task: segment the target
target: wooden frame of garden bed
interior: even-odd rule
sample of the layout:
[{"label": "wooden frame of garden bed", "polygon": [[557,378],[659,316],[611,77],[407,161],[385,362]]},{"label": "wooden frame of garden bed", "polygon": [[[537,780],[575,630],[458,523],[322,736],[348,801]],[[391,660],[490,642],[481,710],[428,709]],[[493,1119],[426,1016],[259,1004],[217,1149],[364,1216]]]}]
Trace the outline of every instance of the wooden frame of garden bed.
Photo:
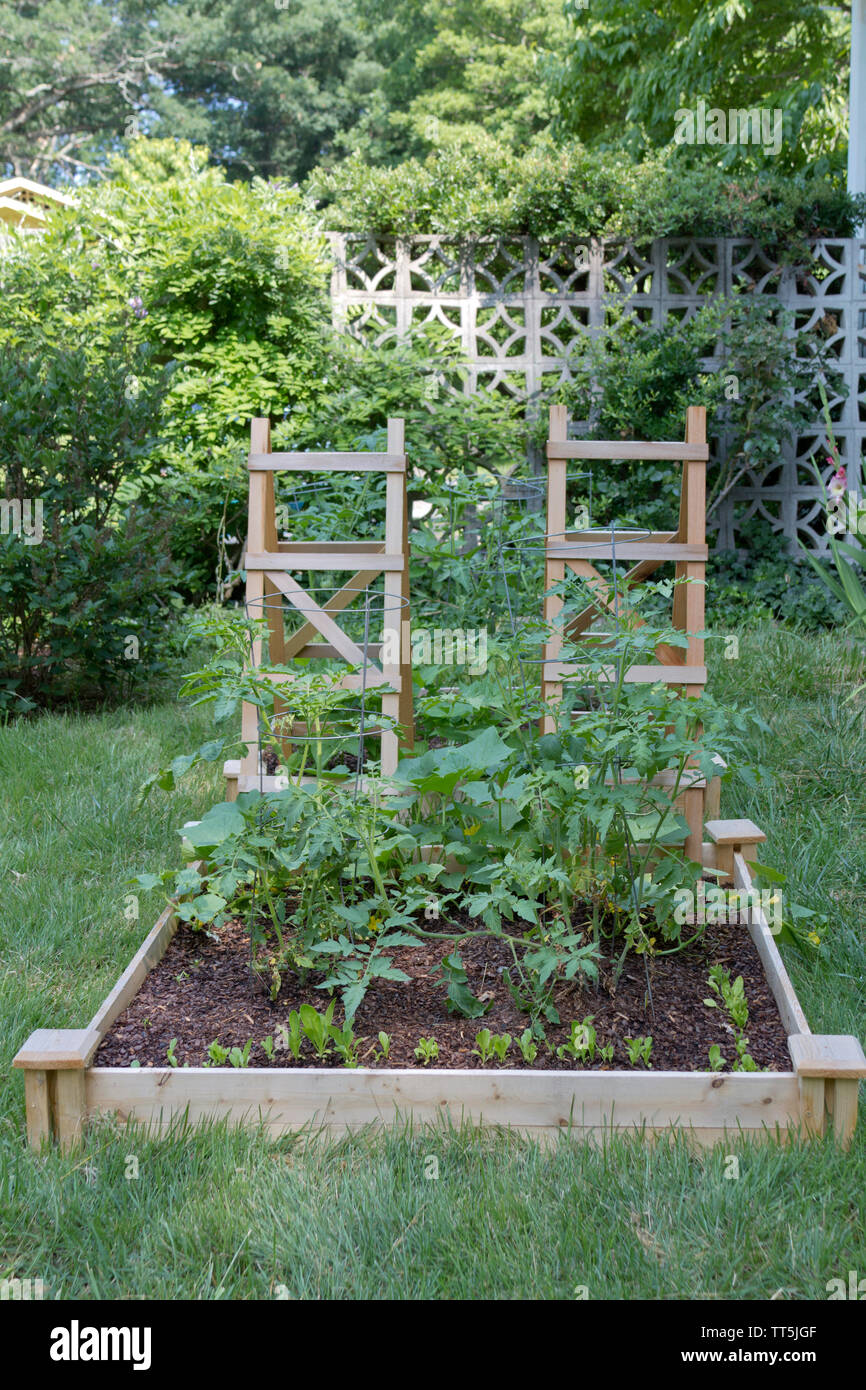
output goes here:
[{"label": "wooden frame of garden bed", "polygon": [[[823,1134],[829,1120],[839,1141],[847,1148],[856,1126],[858,1080],[866,1075],[866,1059],[855,1037],[812,1035],[767,923],[759,909],[750,913],[748,925],[785,1027],[792,1060],[791,1071],[746,1073],[489,1069],[380,1068],[370,1069],[269,1068],[255,1069],[94,1067],[91,1062],[101,1042],[167,950],[179,923],[171,905],[165,910],[88,1026],[80,1030],[38,1030],[31,1035],[12,1063],[25,1071],[27,1135],[33,1149],[54,1138],[66,1148],[76,1145],[87,1119],[104,1113],[134,1119],[162,1132],[185,1116],[193,1123],[212,1117],[263,1126],[271,1136],[306,1127],[342,1130],[375,1123],[450,1121],[502,1126],[545,1137],[563,1131],[582,1138],[635,1129],[651,1134],[684,1129],[703,1145],[742,1133],[759,1137]],[[747,893],[753,888],[749,865],[762,834],[749,821],[708,822],[711,840],[702,847],[705,866],[723,870],[734,887]]]}]

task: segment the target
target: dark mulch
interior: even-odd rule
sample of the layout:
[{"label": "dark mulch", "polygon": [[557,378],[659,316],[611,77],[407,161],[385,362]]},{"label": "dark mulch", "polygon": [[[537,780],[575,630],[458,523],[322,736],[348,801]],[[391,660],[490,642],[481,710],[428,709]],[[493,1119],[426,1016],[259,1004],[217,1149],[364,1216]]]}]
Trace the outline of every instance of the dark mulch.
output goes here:
[{"label": "dark mulch", "polygon": [[[760,1067],[785,1071],[791,1068],[785,1031],[746,926],[708,926],[702,939],[678,954],[649,961],[652,1010],[649,1004],[644,960],[630,955],[615,989],[608,968],[598,986],[559,985],[554,998],[563,1024],[546,1028],[552,1046],[568,1039],[570,1022],[593,1016],[599,1044],[614,1043],[614,1067],[628,1067],[625,1036],[653,1035],[652,1065],[655,1070],[708,1070],[708,1046],[717,1042],[728,1062],[734,1054],[733,1037],[722,1012],[704,1007],[709,964],[725,964],[733,978],[742,974],[749,1008],[749,1050]],[[250,1066],[335,1066],[340,1059],[313,1060],[307,1042],[297,1064],[288,1051],[276,1052],[271,1064],[258,1043],[288,1021],[289,1011],[306,1002],[325,1010],[328,994],[286,975],[278,1000],[272,1003],[250,972],[248,931],[243,923],[233,922],[220,931],[218,941],[182,925],[165,955],[97,1051],[96,1066],[165,1066],[168,1043],[177,1037],[176,1056],[180,1064],[204,1065],[208,1043],[217,1040],[226,1048],[253,1040]],[[479,1028],[513,1035],[507,1066],[525,1066],[515,1042],[529,1022],[512,999],[501,974],[511,961],[507,946],[486,936],[458,941],[431,941],[392,952],[394,963],[410,977],[410,984],[375,979],[356,1015],[355,1032],[367,1040],[361,1048],[361,1065],[373,1065],[372,1054],[380,1029],[392,1036],[388,1066],[417,1066],[414,1051],[420,1036],[435,1038],[440,1050],[436,1066],[456,1069],[482,1065],[472,1052]],[[458,945],[473,994],[492,1003],[481,1020],[448,1014],[444,986],[436,981],[440,958]],[[534,1068],[570,1069],[574,1061],[561,1061],[541,1047]]]}]

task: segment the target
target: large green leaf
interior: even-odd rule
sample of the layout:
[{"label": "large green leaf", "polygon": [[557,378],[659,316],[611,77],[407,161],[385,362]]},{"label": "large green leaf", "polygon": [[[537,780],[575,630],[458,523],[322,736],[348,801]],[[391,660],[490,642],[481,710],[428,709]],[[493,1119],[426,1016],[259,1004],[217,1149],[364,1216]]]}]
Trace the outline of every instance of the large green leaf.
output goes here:
[{"label": "large green leaf", "polygon": [[490,726],[468,743],[430,751],[419,758],[400,760],[394,779],[409,784],[421,791],[431,791],[447,796],[460,781],[481,778],[489,775],[503,765],[512,755],[512,751],[502,739],[495,728]]},{"label": "large green leaf", "polygon": [[180,832],[194,848],[204,853],[215,848],[226,840],[240,834],[244,827],[244,819],[236,802],[224,802],[216,805],[209,810],[197,824],[186,827]]}]

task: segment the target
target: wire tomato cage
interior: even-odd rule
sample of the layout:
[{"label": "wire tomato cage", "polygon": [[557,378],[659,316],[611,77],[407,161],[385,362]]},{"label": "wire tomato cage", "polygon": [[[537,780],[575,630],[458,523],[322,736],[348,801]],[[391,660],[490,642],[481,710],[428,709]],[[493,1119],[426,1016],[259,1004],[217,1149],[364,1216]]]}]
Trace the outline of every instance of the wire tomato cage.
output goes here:
[{"label": "wire tomato cage", "polygon": [[[455,540],[458,504],[464,504],[463,528],[467,542],[463,551],[472,598],[485,604],[496,616],[507,611],[507,602],[500,609],[492,594],[482,595],[483,584],[501,571],[501,552],[510,515],[517,511],[526,516],[543,510],[547,484],[542,478],[507,475],[495,475],[490,486],[467,486],[463,483],[446,481],[440,484],[432,506],[447,512],[448,550],[452,562],[458,558]],[[588,517],[592,510],[592,471],[576,471],[568,475],[570,480],[588,479]],[[454,580],[453,567],[446,580],[444,603],[452,603]],[[482,555],[480,562],[476,557],[479,551]]]},{"label": "wire tomato cage", "polygon": [[[540,554],[546,559],[567,558],[573,544],[569,539],[571,532],[545,532],[504,541],[500,549],[500,559],[512,638],[518,638],[518,625],[513,608],[508,570],[505,560],[506,552],[519,556],[523,554]],[[581,533],[580,546],[609,550],[613,569],[612,579],[614,602],[612,610],[617,636],[622,632],[619,617],[619,589],[617,547],[617,536],[622,544],[645,541],[652,535],[651,529],[626,527],[619,531],[614,520],[608,528],[589,528]],[[520,668],[525,694],[526,686],[523,664],[543,666],[560,662],[561,656],[550,657],[531,655],[518,649],[515,654]],[[561,541],[561,546],[557,549],[556,541]],[[619,661],[617,657],[617,670],[619,675]]]},{"label": "wire tomato cage", "polygon": [[[369,728],[367,722],[370,711],[367,703],[370,689],[367,683],[368,663],[372,658],[371,625],[375,615],[404,610],[409,607],[409,600],[399,595],[390,595],[371,590],[369,586],[318,586],[302,591],[309,603],[291,601],[291,606],[299,615],[327,610],[328,599],[339,593],[353,592],[364,599],[363,610],[356,610],[356,616],[363,619],[363,636],[357,644],[363,655],[358,704],[342,705],[330,715],[332,724],[346,718],[352,726],[344,731],[306,733],[302,735],[285,734],[285,740],[308,741],[312,744],[335,745],[338,753],[341,745],[357,745],[356,767],[350,795],[354,802],[358,801],[362,784],[362,771],[366,758],[366,740],[382,732],[382,728]],[[256,815],[259,832],[263,830],[265,811],[265,768],[261,750],[266,733],[261,710],[257,710],[258,776],[260,800]],[[260,871],[257,867],[254,876],[247,924],[250,934],[250,969],[255,974],[256,919]],[[283,599],[264,598],[244,601],[244,609],[246,617],[254,619],[271,610],[278,613],[281,622],[285,613]],[[344,823],[341,833],[359,842],[363,840],[362,832]],[[249,635],[249,664],[255,668],[254,649],[255,636]],[[326,779],[331,786],[345,785],[349,780],[336,777]],[[328,596],[320,603],[314,598],[315,594]],[[353,882],[357,874],[357,862],[353,874]],[[380,722],[386,717],[380,714]]]},{"label": "wire tomato cage", "polygon": [[[618,570],[617,543],[623,544],[646,541],[653,535],[651,529],[619,527],[614,519],[607,528],[591,527],[581,530],[579,544],[583,547],[604,549],[612,565],[613,606],[611,611],[617,640],[623,632],[620,617],[620,584]],[[545,532],[504,542],[500,552],[503,559],[503,575],[513,636],[517,637],[504,554],[512,550],[515,554],[543,554],[546,559],[567,558],[575,542],[568,540],[572,532]],[[516,654],[525,696],[529,700],[523,663],[543,666],[560,662],[561,654],[554,657],[528,656],[518,650]],[[630,843],[627,837],[625,847],[633,903],[636,913],[640,907]],[[621,757],[618,751],[613,754],[611,762],[615,783],[621,787],[623,773]],[[619,649],[614,663],[618,685],[622,675],[623,653]],[[652,990],[647,963],[645,958],[647,991],[651,1009],[654,1013]]]},{"label": "wire tomato cage", "polygon": [[[506,553],[512,553],[519,558],[522,554],[541,555],[546,559],[566,558],[574,543],[569,541],[570,532],[545,532],[504,541],[500,547],[500,560],[512,634],[515,639],[518,635],[509,583],[508,567],[505,561]],[[612,564],[613,608],[612,612],[617,638],[621,635],[617,546],[618,537],[621,544],[648,540],[652,533],[650,529],[626,528],[619,529],[615,520],[606,528],[590,527],[581,531],[580,546],[605,550]],[[530,655],[517,648],[515,653],[525,699],[528,707],[529,695],[525,669],[526,665],[536,665],[541,667],[561,661],[561,654],[554,657]],[[633,880],[633,864],[630,845],[626,841],[626,852],[632,886],[633,902],[638,910],[637,890]],[[612,760],[613,772],[617,784],[622,785],[622,766],[619,754],[615,753]],[[622,654],[618,653],[615,663],[618,684],[621,677]],[[585,766],[585,763],[564,762],[564,766]],[[652,998],[649,979],[647,975],[650,1002]]]},{"label": "wire tomato cage", "polygon": [[[403,596],[374,591],[368,586],[315,586],[305,589],[297,601],[293,597],[290,607],[299,614],[328,611],[328,601],[339,594],[344,596],[348,591],[364,598],[363,610],[354,610],[353,616],[363,619],[363,634],[357,643],[364,659],[360,668],[360,704],[351,706],[342,705],[333,717],[338,721],[344,716],[351,716],[352,728],[338,733],[317,733],[309,740],[318,744],[358,743],[357,766],[353,796],[357,797],[360,789],[361,769],[365,760],[365,740],[382,731],[367,727],[369,686],[368,677],[369,664],[373,659],[372,647],[380,645],[371,641],[371,627],[375,615],[408,610],[411,601]],[[275,611],[283,619],[286,609],[282,598],[263,598],[251,600],[246,599],[244,605],[246,616],[253,619],[258,615],[250,610]],[[260,750],[264,733],[262,714],[257,712],[257,730]],[[259,760],[259,790],[263,793],[265,772],[261,756]],[[249,634],[249,662],[254,667],[254,636]],[[320,603],[315,596],[328,595]],[[310,599],[308,603],[303,603],[302,598]],[[291,682],[288,678],[285,685],[290,686]]]}]

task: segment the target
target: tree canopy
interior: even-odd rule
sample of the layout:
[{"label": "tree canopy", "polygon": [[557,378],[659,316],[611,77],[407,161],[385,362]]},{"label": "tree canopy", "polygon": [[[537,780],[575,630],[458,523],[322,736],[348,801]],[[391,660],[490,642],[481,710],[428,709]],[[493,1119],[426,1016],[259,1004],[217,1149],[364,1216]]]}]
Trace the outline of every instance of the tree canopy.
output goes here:
[{"label": "tree canopy", "polygon": [[102,0],[44,0],[40,3],[0,3],[0,160],[13,172],[45,178],[55,168],[98,170],[122,141],[143,133],[204,143],[233,175],[249,178],[255,174],[299,179],[328,154],[337,138],[355,124],[384,69],[371,58],[371,36],[352,0],[294,0],[251,6],[239,0]]},{"label": "tree canopy", "polygon": [[[112,153],[141,133],[206,145],[232,178],[281,178],[293,183],[354,153],[370,166],[388,165],[491,138],[520,154],[542,136],[577,139],[591,147],[625,149],[633,159],[664,148],[680,159],[752,165],[774,159],[781,167],[826,171],[843,163],[850,7],[805,0],[678,0],[652,7],[635,0],[384,0],[278,0],[254,6],[238,0],[0,0],[0,169],[48,180],[104,172]],[[763,107],[784,112],[784,142],[775,154],[758,147],[674,144],[677,109],[700,102],[726,110]]]},{"label": "tree canopy", "polygon": [[[710,159],[724,163],[778,159],[782,167],[812,166],[822,172],[843,158],[847,107],[850,7],[811,0],[670,0],[664,5],[648,6],[636,0],[565,0],[572,25],[565,58],[554,77],[558,97],[560,128],[592,145],[623,145],[638,157],[650,148],[672,147],[680,157]],[[759,107],[783,112],[784,140],[774,153],[756,146],[675,144],[677,109],[695,106],[702,98],[708,107],[728,111]]]}]

